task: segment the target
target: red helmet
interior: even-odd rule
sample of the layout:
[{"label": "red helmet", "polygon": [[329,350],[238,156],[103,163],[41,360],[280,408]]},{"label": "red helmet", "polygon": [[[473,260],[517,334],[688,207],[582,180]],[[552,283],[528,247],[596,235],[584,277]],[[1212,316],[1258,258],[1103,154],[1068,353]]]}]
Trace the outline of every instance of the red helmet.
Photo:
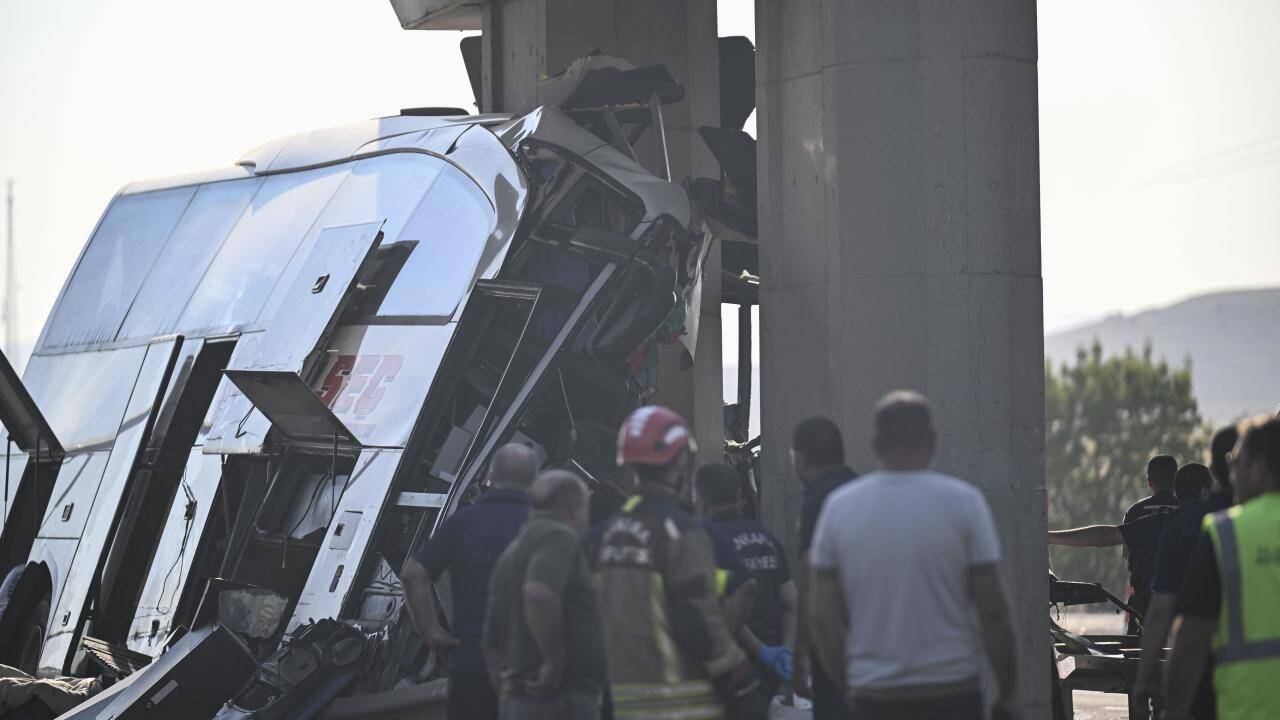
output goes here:
[{"label": "red helmet", "polygon": [[631,464],[660,466],[667,465],[677,458],[681,450],[687,447],[692,452],[696,452],[696,445],[686,421],[677,412],[662,406],[653,405],[639,408],[629,416],[620,429],[617,446],[617,465]]}]

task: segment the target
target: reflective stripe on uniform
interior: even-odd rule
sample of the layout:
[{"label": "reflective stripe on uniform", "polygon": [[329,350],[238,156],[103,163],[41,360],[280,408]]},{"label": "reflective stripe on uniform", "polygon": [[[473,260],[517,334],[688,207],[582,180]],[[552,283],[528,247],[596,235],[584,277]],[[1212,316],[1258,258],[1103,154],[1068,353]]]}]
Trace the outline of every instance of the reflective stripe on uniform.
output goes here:
[{"label": "reflective stripe on uniform", "polygon": [[1219,664],[1226,664],[1243,661],[1268,659],[1273,658],[1280,658],[1280,639],[1273,639],[1264,641],[1246,642],[1236,646],[1225,646],[1215,652],[1215,661]]},{"label": "reflective stripe on uniform", "polygon": [[702,695],[711,695],[712,687],[709,682],[701,680],[662,684],[638,683],[615,684],[611,686],[612,696],[615,703],[633,700],[676,699],[686,699]]},{"label": "reflective stripe on uniform", "polygon": [[1226,636],[1214,650],[1215,661],[1220,664],[1280,657],[1280,637],[1250,642],[1246,641],[1244,629],[1244,589],[1234,520],[1230,513],[1225,512],[1211,516],[1218,543],[1219,561],[1226,628]]},{"label": "reflective stripe on uniform", "polygon": [[1234,521],[1228,512],[1215,516],[1215,523],[1220,555],[1221,583],[1227,623],[1227,635],[1223,644],[1223,648],[1238,648],[1244,644],[1242,583]]},{"label": "reflective stripe on uniform", "polygon": [[663,679],[670,685],[680,684],[682,676],[679,655],[670,633],[670,626],[666,611],[666,603],[665,586],[661,575],[652,573],[650,585],[650,596],[653,626],[652,631],[656,645],[661,657]]},{"label": "reflective stripe on uniform", "polygon": [[615,717],[624,718],[634,718],[648,720],[721,720],[724,716],[723,711],[720,707],[713,705],[698,705],[678,708],[643,708],[632,710],[616,707],[614,713]]},{"label": "reflective stripe on uniform", "polygon": [[723,717],[723,710],[717,701],[709,681],[688,681],[666,684],[619,684],[611,687],[615,716],[621,718],[642,718],[660,720],[714,720]]},{"label": "reflective stripe on uniform", "polygon": [[1280,660],[1280,606],[1274,601],[1280,586],[1280,493],[1266,493],[1229,510],[1206,517],[1204,527],[1212,542],[1220,575],[1221,599],[1217,626],[1213,639],[1215,663],[1213,678],[1217,697],[1217,717],[1221,720],[1256,720],[1276,717],[1276,709],[1280,707]]}]

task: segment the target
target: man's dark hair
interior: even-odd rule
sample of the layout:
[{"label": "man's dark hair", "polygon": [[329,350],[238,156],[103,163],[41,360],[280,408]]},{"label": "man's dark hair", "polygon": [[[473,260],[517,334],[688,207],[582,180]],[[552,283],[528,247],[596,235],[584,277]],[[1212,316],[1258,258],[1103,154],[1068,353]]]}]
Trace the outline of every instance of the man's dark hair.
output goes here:
[{"label": "man's dark hair", "polygon": [[1189,463],[1179,468],[1174,478],[1174,492],[1180,504],[1199,499],[1212,484],[1212,477],[1208,468],[1201,463]]},{"label": "man's dark hair", "polygon": [[845,460],[844,444],[840,430],[831,419],[821,416],[815,416],[802,421],[795,427],[792,438],[792,449],[813,465],[820,468],[842,464]]},{"label": "man's dark hair", "polygon": [[704,465],[697,470],[695,477],[695,487],[700,498],[710,506],[722,506],[736,504],[740,499],[740,481],[737,471],[727,464],[718,462]]},{"label": "man's dark hair", "polygon": [[1239,440],[1239,431],[1236,425],[1232,424],[1220,429],[1214,434],[1211,444],[1211,459],[1210,468],[1213,475],[1221,486],[1225,488],[1231,488],[1230,467],[1230,455]]},{"label": "man's dark hair", "polygon": [[886,395],[875,405],[874,425],[877,442],[882,449],[893,449],[912,448],[934,437],[934,431],[929,403],[923,395],[917,392],[908,390],[897,390]]},{"label": "man's dark hair", "polygon": [[1243,448],[1251,460],[1255,458],[1262,458],[1266,465],[1268,473],[1271,478],[1273,488],[1280,480],[1280,420],[1271,420],[1248,429],[1244,437]]},{"label": "man's dark hair", "polygon": [[1151,458],[1147,467],[1147,476],[1156,491],[1165,491],[1173,489],[1175,477],[1178,471],[1177,459],[1169,455],[1158,455]]}]

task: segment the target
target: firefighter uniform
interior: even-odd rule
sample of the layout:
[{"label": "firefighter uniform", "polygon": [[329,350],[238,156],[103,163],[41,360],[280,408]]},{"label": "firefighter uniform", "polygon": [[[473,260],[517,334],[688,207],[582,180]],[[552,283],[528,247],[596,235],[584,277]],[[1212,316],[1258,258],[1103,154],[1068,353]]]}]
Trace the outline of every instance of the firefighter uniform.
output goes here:
[{"label": "firefighter uniform", "polygon": [[721,718],[724,713],[711,679],[726,675],[745,661],[745,656],[728,632],[716,593],[712,545],[700,521],[680,508],[675,498],[653,490],[629,499],[620,513],[600,526],[590,540],[589,554],[594,567],[605,617],[605,636],[615,716],[619,718]]},{"label": "firefighter uniform", "polygon": [[1214,683],[1218,700],[1218,717],[1227,720],[1280,717],[1280,624],[1280,492],[1269,492],[1241,505],[1206,517],[1204,527],[1212,541],[1220,575],[1221,599],[1213,645],[1215,666]]},{"label": "firefighter uniform", "polygon": [[619,513],[597,526],[585,540],[600,596],[614,717],[653,720],[710,720],[720,718],[763,718],[768,702],[754,669],[729,632],[718,596],[713,546],[704,523],[682,507],[694,445],[687,423],[675,412],[657,405],[637,409],[619,429],[617,464],[633,469],[640,480],[639,493],[628,500]]}]

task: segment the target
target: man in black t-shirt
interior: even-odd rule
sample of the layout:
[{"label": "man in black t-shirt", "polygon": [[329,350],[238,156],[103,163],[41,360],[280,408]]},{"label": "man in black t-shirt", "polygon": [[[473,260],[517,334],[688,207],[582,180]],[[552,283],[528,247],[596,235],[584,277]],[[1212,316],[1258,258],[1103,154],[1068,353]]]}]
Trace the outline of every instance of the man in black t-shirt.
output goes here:
[{"label": "man in black t-shirt", "polygon": [[1157,455],[1150,459],[1147,466],[1146,479],[1148,486],[1152,491],[1151,495],[1136,502],[1129,507],[1123,518],[1122,523],[1128,523],[1150,514],[1175,510],[1178,506],[1174,485],[1178,466],[1176,459],[1169,455]]},{"label": "man in black t-shirt", "polygon": [[801,506],[798,549],[801,571],[797,585],[798,592],[793,684],[797,696],[813,699],[813,720],[825,720],[848,717],[844,700],[836,683],[825,672],[812,653],[813,648],[808,636],[807,599],[808,556],[819,514],[827,497],[845,483],[856,479],[859,475],[846,465],[842,435],[833,420],[819,416],[804,420],[797,425],[792,435],[792,456],[794,473],[804,487]]},{"label": "man in black t-shirt", "polygon": [[[1145,720],[1152,708],[1153,698],[1159,708],[1160,691],[1159,664],[1173,619],[1177,595],[1182,586],[1188,563],[1201,534],[1204,515],[1230,507],[1234,501],[1230,477],[1229,454],[1237,443],[1239,434],[1235,424],[1219,429],[1212,439],[1210,471],[1217,484],[1207,498],[1182,505],[1167,522],[1158,546],[1152,586],[1152,595],[1145,618],[1140,664],[1131,695],[1131,713],[1134,720]],[[1198,720],[1210,720],[1215,716],[1212,671],[1211,666],[1204,671],[1191,712]]]},{"label": "man in black t-shirt", "polygon": [[1271,551],[1280,547],[1280,420],[1256,420],[1243,422],[1231,462],[1233,483],[1240,506],[1216,513],[1204,522],[1203,531],[1187,562],[1177,601],[1172,647],[1165,668],[1166,717],[1170,720],[1211,717],[1197,711],[1197,679],[1202,683],[1210,658],[1218,662],[1213,676],[1217,711],[1229,718],[1274,718],[1280,710],[1280,689],[1274,681],[1278,639],[1275,632],[1280,616],[1280,607],[1273,600],[1280,581],[1280,554]]},{"label": "man in black t-shirt", "polygon": [[[1125,513],[1122,525],[1132,523],[1144,517],[1175,512],[1180,503],[1175,492],[1175,477],[1179,468],[1176,459],[1169,455],[1157,455],[1149,460],[1146,473],[1146,481],[1153,494],[1133,504]],[[1130,575],[1130,590],[1128,594],[1128,602],[1145,615],[1150,598],[1150,587],[1154,572],[1155,556],[1159,532],[1155,538],[1149,542],[1133,545],[1126,543],[1124,553]],[[1130,634],[1137,633],[1136,619],[1130,617],[1128,628]]]},{"label": "man in black t-shirt", "polygon": [[[1140,613],[1145,613],[1150,595],[1154,560],[1165,525],[1173,515],[1168,511],[1161,512],[1149,510],[1130,521],[1119,525],[1098,525],[1068,530],[1049,531],[1049,544],[1077,547],[1103,547],[1123,545],[1130,559],[1132,593],[1128,601]],[[1174,492],[1177,503],[1186,503],[1203,499],[1208,493],[1211,482],[1210,471],[1199,463],[1191,463],[1176,472]],[[1131,618],[1129,633],[1136,634],[1140,626]]]}]

